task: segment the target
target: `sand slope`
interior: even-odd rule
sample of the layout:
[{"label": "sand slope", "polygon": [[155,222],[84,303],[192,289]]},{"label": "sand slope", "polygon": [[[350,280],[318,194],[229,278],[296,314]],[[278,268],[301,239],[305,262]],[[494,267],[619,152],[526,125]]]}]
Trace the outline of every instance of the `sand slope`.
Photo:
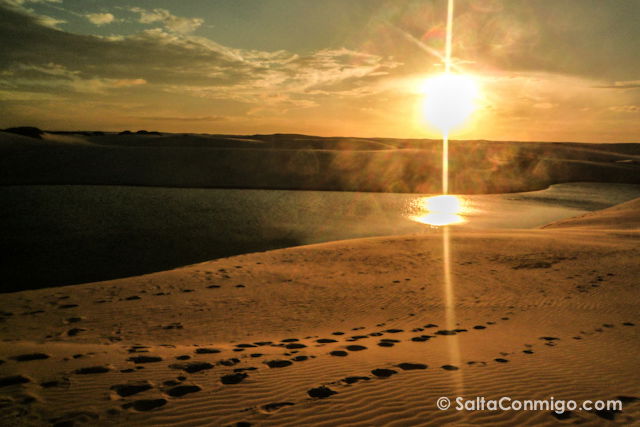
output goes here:
[{"label": "sand slope", "polygon": [[627,229],[636,230],[640,229],[640,198],[599,211],[589,213],[579,217],[562,220],[555,222],[544,227],[545,228],[569,228],[598,229]]},{"label": "sand slope", "polygon": [[[483,424],[492,425],[579,423],[599,425],[606,421],[627,425],[640,422],[640,375],[637,370],[640,346],[639,233],[636,202],[612,210],[621,214],[613,220],[609,209],[589,217],[610,229],[604,231],[578,226],[538,230],[464,232],[451,230],[450,273],[453,285],[455,321],[446,318],[443,234],[364,239],[272,251],[222,259],[165,272],[105,282],[7,294],[0,301],[0,360],[0,425],[37,425],[70,421],[90,425],[233,425],[242,422],[258,425],[440,425]],[[473,412],[439,411],[434,404],[439,396],[453,396],[526,399],[613,399],[621,396],[625,403],[623,412],[572,412],[560,420],[549,412]]]}]

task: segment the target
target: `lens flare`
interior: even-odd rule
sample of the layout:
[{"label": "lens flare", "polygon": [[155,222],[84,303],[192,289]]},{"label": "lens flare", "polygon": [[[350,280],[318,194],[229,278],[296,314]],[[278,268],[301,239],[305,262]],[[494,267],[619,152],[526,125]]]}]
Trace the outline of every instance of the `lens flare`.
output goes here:
[{"label": "lens flare", "polygon": [[422,111],[424,120],[440,131],[443,135],[447,135],[452,131],[461,127],[475,110],[479,92],[478,86],[472,77],[463,74],[445,73],[426,79],[423,86],[424,100],[422,106]]}]

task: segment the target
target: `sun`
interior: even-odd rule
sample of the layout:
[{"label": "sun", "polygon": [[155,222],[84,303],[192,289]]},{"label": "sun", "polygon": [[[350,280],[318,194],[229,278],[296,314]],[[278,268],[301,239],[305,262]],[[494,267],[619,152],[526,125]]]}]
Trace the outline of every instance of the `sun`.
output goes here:
[{"label": "sun", "polygon": [[442,133],[446,135],[464,125],[467,120],[476,108],[476,103],[480,94],[479,87],[474,78],[469,75],[453,73],[445,73],[425,79],[420,90],[424,96],[422,104],[422,111],[423,119]]}]

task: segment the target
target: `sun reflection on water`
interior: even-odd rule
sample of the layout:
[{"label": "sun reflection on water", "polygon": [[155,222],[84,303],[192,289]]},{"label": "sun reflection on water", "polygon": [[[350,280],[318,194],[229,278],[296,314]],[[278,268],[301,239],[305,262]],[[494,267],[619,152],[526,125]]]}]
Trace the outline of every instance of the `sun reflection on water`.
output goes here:
[{"label": "sun reflection on water", "polygon": [[460,197],[452,195],[440,195],[431,197],[422,197],[414,201],[413,208],[416,213],[409,218],[414,221],[425,224],[435,226],[441,226],[457,224],[466,222],[465,216],[470,212],[470,209],[468,201]]}]

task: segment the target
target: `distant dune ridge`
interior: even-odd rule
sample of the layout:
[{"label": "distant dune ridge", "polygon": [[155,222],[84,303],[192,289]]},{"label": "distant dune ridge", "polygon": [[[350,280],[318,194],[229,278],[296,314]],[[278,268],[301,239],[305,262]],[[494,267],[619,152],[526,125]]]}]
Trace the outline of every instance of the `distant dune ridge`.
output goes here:
[{"label": "distant dune ridge", "polygon": [[[328,138],[286,134],[241,136],[221,135],[167,134],[145,131],[123,135],[99,132],[41,132],[21,128],[22,132],[38,138],[0,131],[0,184],[95,184],[191,187],[287,189],[434,193],[440,191],[441,162],[440,141],[372,138]],[[640,183],[640,144],[515,143],[482,141],[452,141],[450,152],[451,191],[458,194],[499,193],[540,189],[555,183],[578,181]]]},{"label": "distant dune ridge", "polygon": [[[640,327],[638,278],[640,274],[640,198],[619,206],[536,230],[451,231],[451,275],[456,321],[446,319],[442,233],[350,240],[231,257],[152,274],[103,282],[5,294],[0,300],[0,390],[3,395],[0,423],[4,425],[27,424],[155,425],[172,424],[297,426],[302,425],[554,425],[559,421],[596,426],[606,422],[632,426],[640,421],[640,380],[637,369]],[[620,400],[623,408],[586,411],[441,411],[434,404],[439,397],[530,399]]]}]

